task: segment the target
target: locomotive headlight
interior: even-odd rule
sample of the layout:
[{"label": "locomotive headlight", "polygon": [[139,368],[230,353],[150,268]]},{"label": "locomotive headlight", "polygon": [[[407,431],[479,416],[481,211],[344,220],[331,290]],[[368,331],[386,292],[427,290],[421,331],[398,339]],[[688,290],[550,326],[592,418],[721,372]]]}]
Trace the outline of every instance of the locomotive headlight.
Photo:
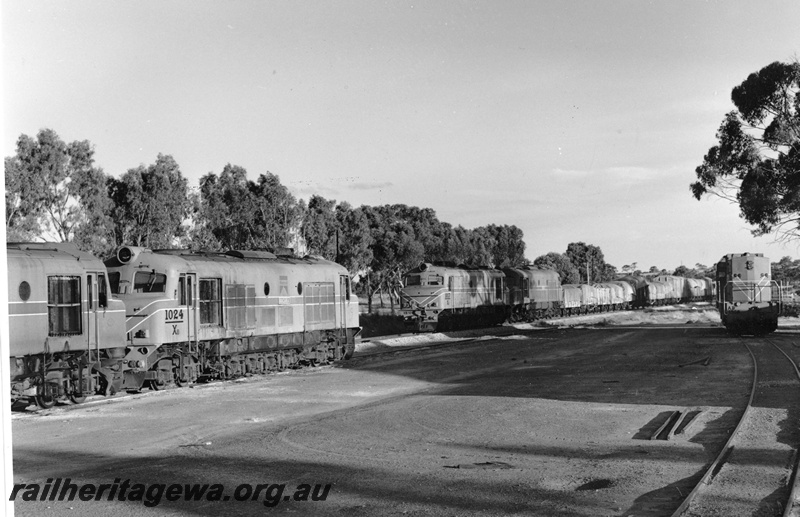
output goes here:
[{"label": "locomotive headlight", "polygon": [[125,246],[118,249],[116,257],[122,264],[126,264],[134,260],[145,248],[134,246]]},{"label": "locomotive headlight", "polygon": [[124,264],[129,262],[133,258],[133,253],[131,249],[127,247],[123,247],[118,250],[117,255],[119,261]]}]

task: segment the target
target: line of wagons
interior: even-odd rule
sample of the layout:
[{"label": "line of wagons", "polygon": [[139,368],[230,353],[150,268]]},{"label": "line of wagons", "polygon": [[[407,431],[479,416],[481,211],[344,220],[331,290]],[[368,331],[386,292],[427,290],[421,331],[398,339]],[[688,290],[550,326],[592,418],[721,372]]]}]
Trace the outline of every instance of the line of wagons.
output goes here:
[{"label": "line of wagons", "polygon": [[423,263],[404,275],[400,291],[401,309],[406,326],[420,332],[449,330],[519,321],[530,321],[552,317],[613,311],[698,301],[712,301],[715,295],[715,284],[712,278],[688,278],[670,275],[648,277],[637,275],[624,276],[615,280],[590,284],[561,284],[557,271],[531,267],[492,269],[487,267],[473,268],[445,263]]}]

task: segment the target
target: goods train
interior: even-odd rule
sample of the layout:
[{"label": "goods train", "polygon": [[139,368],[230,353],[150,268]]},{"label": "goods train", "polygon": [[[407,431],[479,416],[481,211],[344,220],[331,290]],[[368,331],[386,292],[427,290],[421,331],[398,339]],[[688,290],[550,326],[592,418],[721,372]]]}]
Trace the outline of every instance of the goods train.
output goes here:
[{"label": "goods train", "polygon": [[335,361],[352,355],[358,333],[358,300],[352,292],[349,274],[342,266],[322,259],[256,251],[230,251],[226,253],[205,253],[180,250],[155,251],[138,247],[123,247],[105,263],[70,244],[58,243],[7,244],[12,400],[48,407],[65,397],[77,403],[94,392],[108,395],[121,390],[158,389],[164,386],[261,373],[302,365]]},{"label": "goods train", "polygon": [[651,278],[635,275],[624,276],[614,281],[599,282],[594,284],[561,284],[557,273],[553,270],[530,267],[494,269],[488,268],[472,268],[445,263],[423,263],[404,275],[403,286],[400,290],[401,310],[406,326],[417,331],[440,331],[497,324],[507,321],[530,321],[543,318],[636,308],[713,299],[715,284],[711,278],[695,279],[666,275]]},{"label": "goods train", "polygon": [[716,265],[717,296],[716,303],[723,324],[730,331],[736,334],[745,334],[762,335],[776,330],[781,309],[780,287],[771,278],[770,260],[759,253],[727,254]]}]

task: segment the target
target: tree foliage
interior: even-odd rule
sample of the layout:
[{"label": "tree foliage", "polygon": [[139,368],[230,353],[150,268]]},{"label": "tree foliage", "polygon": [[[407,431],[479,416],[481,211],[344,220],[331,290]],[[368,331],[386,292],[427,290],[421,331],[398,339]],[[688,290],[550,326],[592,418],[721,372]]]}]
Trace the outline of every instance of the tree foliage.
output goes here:
[{"label": "tree foliage", "polygon": [[800,284],[800,260],[795,260],[788,256],[785,256],[777,262],[773,262],[771,265],[773,280],[783,284]]},{"label": "tree foliage", "polygon": [[555,270],[559,275],[561,284],[576,284],[580,282],[580,275],[570,259],[566,255],[554,252],[550,252],[536,258],[532,264],[539,268]]},{"label": "tree foliage", "polygon": [[365,270],[371,263],[373,259],[372,246],[374,242],[369,228],[369,220],[362,208],[352,208],[347,202],[338,204],[335,211],[337,224],[340,229],[340,242],[339,240],[337,262],[343,265],[352,274]]},{"label": "tree foliage", "polygon": [[256,182],[247,179],[247,171],[239,166],[227,164],[219,175],[208,173],[200,179],[200,195],[195,204],[195,226],[192,232],[195,241],[207,249],[223,250],[236,249],[274,249],[289,245],[293,231],[301,220],[304,208],[281,182],[278,176],[268,172],[260,175]]},{"label": "tree foliage", "polygon": [[602,250],[596,246],[582,242],[569,243],[565,254],[569,259],[578,272],[581,282],[587,282],[587,267],[590,277],[591,283],[614,279],[616,275],[616,270],[612,273],[607,269]]},{"label": "tree foliage", "polygon": [[800,94],[800,62],[787,63],[775,62],[752,74],[732,91],[732,100],[737,109],[727,114],[716,135],[719,144],[710,148],[702,163],[696,170],[698,180],[689,187],[698,200],[708,193],[727,199],[738,204],[743,218],[756,227],[751,231],[755,235],[763,235],[776,230],[788,238],[800,236]]},{"label": "tree foliage", "polygon": [[302,228],[302,233],[309,253],[321,256],[329,260],[336,260],[338,253],[340,227],[337,220],[335,200],[328,200],[318,195],[313,195],[309,200],[303,219]]},{"label": "tree foliage", "polygon": [[84,249],[102,255],[112,247],[112,222],[109,216],[112,206],[106,190],[107,177],[101,169],[94,166],[94,148],[88,140],[66,143],[51,129],[42,129],[35,139],[23,134],[18,138],[16,156],[5,158],[6,222],[9,240],[28,240],[41,239],[74,242]]},{"label": "tree foliage", "polygon": [[118,180],[113,179],[109,181],[109,189],[116,206],[114,217],[116,228],[117,244],[130,244],[155,248],[170,248],[176,245],[176,240],[184,236],[187,231],[183,224],[186,218],[190,215],[192,203],[188,191],[188,182],[183,176],[177,163],[172,156],[159,154],[154,164],[130,169]]},{"label": "tree foliage", "polygon": [[279,176],[267,172],[260,175],[257,181],[249,185],[255,208],[255,233],[257,240],[256,247],[275,248],[284,247],[289,245],[294,231],[302,219],[305,207],[297,201],[286,186],[281,184]]}]

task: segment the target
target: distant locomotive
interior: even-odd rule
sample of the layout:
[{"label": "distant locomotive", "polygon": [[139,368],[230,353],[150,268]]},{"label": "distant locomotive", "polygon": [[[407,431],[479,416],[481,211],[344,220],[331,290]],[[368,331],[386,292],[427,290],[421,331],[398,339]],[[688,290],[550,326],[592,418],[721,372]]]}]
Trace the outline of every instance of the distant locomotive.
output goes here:
[{"label": "distant locomotive", "polygon": [[456,268],[448,265],[424,263],[404,275],[404,286],[401,290],[401,310],[406,322],[412,322],[416,330],[422,331],[447,330],[501,324],[506,318],[506,306],[504,284],[505,275],[501,271],[485,268]]},{"label": "distant locomotive", "polygon": [[199,253],[176,250],[156,251],[134,247],[121,247],[115,257],[104,262],[65,243],[7,244],[11,390],[12,401],[33,402],[45,409],[64,397],[78,403],[93,393],[109,395],[121,390],[158,389],[166,385],[255,374],[307,364],[321,364],[352,356],[358,332],[358,300],[352,292],[349,274],[343,267],[323,259],[249,251],[232,251],[225,253]]},{"label": "distant locomotive", "polygon": [[404,287],[400,290],[401,310],[407,327],[420,332],[448,330],[499,324],[505,321],[531,321],[544,318],[620,310],[711,299],[713,295],[713,282],[709,279],[689,279],[666,275],[656,278],[629,275],[613,281],[590,284],[561,284],[557,273],[553,270],[528,267],[496,269],[468,267],[445,263],[424,263],[404,275]]},{"label": "distant locomotive", "polygon": [[716,304],[723,324],[730,331],[736,334],[744,334],[763,335],[776,330],[781,307],[780,288],[771,278],[770,260],[759,253],[726,254],[716,266],[717,299]]}]

